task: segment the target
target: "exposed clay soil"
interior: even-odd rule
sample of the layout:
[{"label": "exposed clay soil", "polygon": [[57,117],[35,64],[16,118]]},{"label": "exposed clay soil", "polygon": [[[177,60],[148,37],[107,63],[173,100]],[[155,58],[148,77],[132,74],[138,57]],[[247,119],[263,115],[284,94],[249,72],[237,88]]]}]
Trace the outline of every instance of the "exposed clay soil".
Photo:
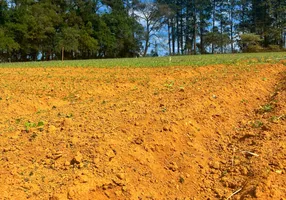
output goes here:
[{"label": "exposed clay soil", "polygon": [[0,195],[0,199],[48,199],[52,200],[77,199],[174,199],[182,200],[237,199],[286,200],[286,61],[275,64],[254,64],[242,63],[232,66],[217,65],[197,68],[187,67],[127,69],[67,68],[12,68],[0,69]]}]

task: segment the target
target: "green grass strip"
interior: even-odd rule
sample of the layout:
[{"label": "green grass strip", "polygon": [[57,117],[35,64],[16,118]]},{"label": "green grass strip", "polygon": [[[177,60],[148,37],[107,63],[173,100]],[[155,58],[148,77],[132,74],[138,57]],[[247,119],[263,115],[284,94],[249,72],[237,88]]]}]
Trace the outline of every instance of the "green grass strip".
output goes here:
[{"label": "green grass strip", "polygon": [[130,67],[134,68],[147,67],[158,67],[181,66],[187,66],[194,67],[210,65],[223,64],[229,65],[234,64],[238,64],[245,61],[250,64],[255,63],[275,63],[281,60],[286,60],[286,52],[272,53],[255,53],[227,54],[205,55],[199,55],[177,56],[156,57],[138,58],[130,58],[108,59],[101,59],[79,60],[53,61],[46,61],[24,62],[0,63],[0,68],[7,67],[11,68],[18,67],[22,68],[29,67],[94,67],[101,68],[124,67]]}]

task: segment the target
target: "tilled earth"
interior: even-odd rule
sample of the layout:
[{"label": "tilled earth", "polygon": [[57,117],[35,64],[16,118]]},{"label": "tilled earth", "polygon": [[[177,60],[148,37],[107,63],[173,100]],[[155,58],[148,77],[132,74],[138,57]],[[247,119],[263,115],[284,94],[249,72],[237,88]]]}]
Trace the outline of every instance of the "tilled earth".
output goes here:
[{"label": "tilled earth", "polygon": [[286,61],[281,61],[276,64],[264,64],[244,62],[230,66],[219,65],[196,68],[188,67],[154,68],[114,68],[110,69],[86,68],[0,68],[0,199],[48,199],[52,200],[79,199],[163,199],[194,200],[217,199],[269,199],[286,200]]}]

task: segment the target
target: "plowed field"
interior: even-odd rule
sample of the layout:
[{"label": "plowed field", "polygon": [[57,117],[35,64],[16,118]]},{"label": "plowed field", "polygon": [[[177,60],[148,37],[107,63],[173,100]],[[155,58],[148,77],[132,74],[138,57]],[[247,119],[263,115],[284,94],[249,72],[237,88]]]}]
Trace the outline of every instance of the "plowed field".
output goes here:
[{"label": "plowed field", "polygon": [[228,199],[267,199],[286,200],[286,61],[281,61],[275,64],[250,64],[246,62],[233,65],[219,65],[194,68],[190,67],[133,68],[0,68],[0,199],[43,199],[58,200],[72,199],[76,200],[89,199],[174,199],[183,200]]}]

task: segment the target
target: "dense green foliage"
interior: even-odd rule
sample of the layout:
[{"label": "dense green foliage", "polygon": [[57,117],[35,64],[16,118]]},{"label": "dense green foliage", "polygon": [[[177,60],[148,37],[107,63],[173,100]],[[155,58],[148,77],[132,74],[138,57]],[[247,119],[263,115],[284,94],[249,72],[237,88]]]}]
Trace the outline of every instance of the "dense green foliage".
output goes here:
[{"label": "dense green foliage", "polygon": [[218,53],[227,53],[240,51],[247,52],[272,51],[279,51],[285,48],[286,28],[286,1],[278,0],[192,0],[188,1],[180,0],[156,0],[150,1],[140,0],[36,0],[1,0],[0,5],[0,62],[15,61],[55,60],[68,59],[111,58],[136,57],[140,55],[147,56],[152,49],[151,55],[158,55],[158,49],[164,48],[169,50],[169,55],[175,55]]},{"label": "dense green foliage", "polygon": [[174,68],[180,66],[197,67],[201,66],[222,64],[229,65],[240,65],[246,67],[251,64],[266,63],[276,63],[280,61],[286,59],[286,53],[284,52],[276,53],[278,52],[273,52],[269,53],[248,53],[234,54],[198,55],[194,56],[190,55],[180,56],[156,57],[125,58],[115,59],[98,59],[80,60],[76,60],[40,62],[22,62],[0,63],[0,68],[7,67],[12,68],[22,67],[20,68],[31,67],[85,67],[108,68],[112,68],[116,67],[125,68],[155,67],[170,67]]},{"label": "dense green foliage", "polygon": [[37,60],[40,53],[43,60],[61,59],[61,55],[63,50],[65,59],[74,59],[124,57],[133,57],[139,54],[141,46],[141,33],[143,28],[134,18],[130,16],[124,2],[120,0],[107,1],[85,0],[73,0],[69,1],[61,0],[16,0],[8,1],[9,0],[0,2],[0,59],[16,61]]},{"label": "dense green foliage", "polygon": [[[270,46],[275,44],[276,51],[285,48],[286,28],[286,0],[192,0],[188,1],[180,0],[156,0],[161,4],[167,4],[172,9],[167,21],[169,40],[169,54],[224,53],[243,51],[248,52],[253,50],[258,51],[265,51],[274,50]],[[244,34],[258,35],[260,41],[254,46],[240,46],[245,42],[240,40]]]}]

